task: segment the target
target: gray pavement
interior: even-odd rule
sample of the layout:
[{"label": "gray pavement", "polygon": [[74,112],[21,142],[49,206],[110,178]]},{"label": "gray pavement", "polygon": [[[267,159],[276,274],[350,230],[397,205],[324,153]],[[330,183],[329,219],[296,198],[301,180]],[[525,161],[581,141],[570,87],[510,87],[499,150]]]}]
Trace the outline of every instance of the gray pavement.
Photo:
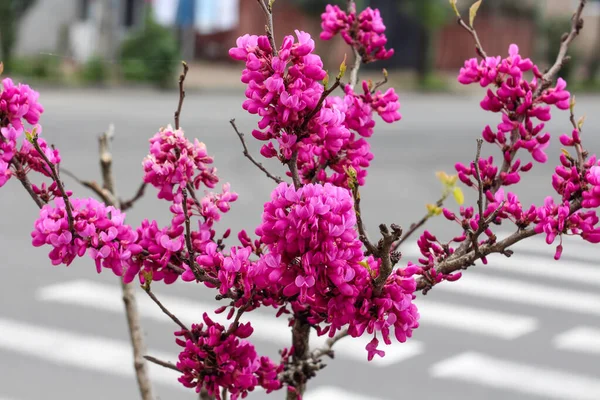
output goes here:
[{"label": "gray pavement", "polygon": [[[476,267],[455,284],[441,285],[424,299],[417,299],[424,320],[411,341],[389,349],[389,360],[368,365],[362,341],[341,341],[338,355],[310,384],[308,399],[391,400],[407,398],[479,400],[600,399],[600,273],[597,247],[567,243],[560,263],[552,261],[553,249],[536,240],[535,245],[518,252],[508,261],[496,257],[487,267]],[[122,314],[116,278],[107,271],[98,276],[90,259],[76,260],[69,268],[51,266],[44,250],[30,246],[30,233],[37,209],[14,179],[0,191],[0,256],[0,399],[20,400],[47,399],[133,399],[138,397],[131,371],[125,320]],[[486,123],[497,124],[498,117],[478,109],[479,97],[405,95],[401,95],[403,121],[390,126],[380,121],[371,141],[375,157],[363,195],[363,214],[372,232],[380,222],[408,225],[422,216],[425,203],[436,201],[441,189],[433,173],[441,169],[452,173],[455,161],[467,162],[474,157],[475,141]],[[147,152],[147,141],[159,127],[171,123],[178,93],[145,91],[46,91],[40,95],[46,111],[42,119],[45,137],[62,151],[63,166],[84,179],[99,179],[96,136],[112,122],[117,127],[114,153],[119,193],[126,198],[134,192],[142,177],[141,161]],[[240,143],[228,124],[229,118],[235,118],[240,129],[249,133],[257,121],[241,109],[241,96],[189,94],[185,104],[181,123],[187,135],[205,141],[223,182],[229,182],[240,197],[220,226],[253,231],[273,184],[241,156]],[[559,155],[558,135],[569,130],[568,114],[558,111],[548,128],[555,141],[547,165],[536,165],[516,189],[524,204],[539,203],[551,192],[550,175]],[[212,291],[193,284],[178,283],[169,287],[155,285],[155,291],[189,324],[214,307]],[[150,352],[175,360],[177,348],[172,338],[175,327],[140,296],[144,326]],[[285,343],[287,332],[267,310],[259,310],[255,343],[262,353],[274,356]],[[600,152],[598,97],[578,97],[577,112],[588,116],[583,135],[588,150]],[[127,215],[133,225],[148,216],[164,224],[169,218],[168,206],[149,189],[146,197]],[[167,371],[152,369],[160,399],[195,398]],[[429,227],[443,238],[456,233],[456,227],[438,218]],[[91,194],[65,177],[66,184],[80,197]],[[250,399],[283,398],[283,392],[269,396],[255,392]],[[256,155],[260,145],[249,136],[249,145]],[[465,191],[467,202],[475,203],[475,192]],[[405,246],[405,259],[414,259],[414,251]],[[497,149],[487,146],[483,153],[497,155]],[[281,173],[283,168],[267,161],[271,169]]]}]

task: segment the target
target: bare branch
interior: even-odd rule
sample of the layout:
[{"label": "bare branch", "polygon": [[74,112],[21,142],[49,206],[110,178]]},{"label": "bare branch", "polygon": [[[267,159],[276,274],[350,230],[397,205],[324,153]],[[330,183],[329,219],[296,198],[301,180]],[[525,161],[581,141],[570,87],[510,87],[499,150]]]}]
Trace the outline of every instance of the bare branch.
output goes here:
[{"label": "bare branch", "polygon": [[476,50],[478,54],[482,59],[486,59],[487,55],[483,48],[478,35],[475,29],[466,24],[466,22],[460,17],[458,17],[458,24],[463,27],[466,31],[470,33],[475,41],[476,46]]},{"label": "bare branch", "polygon": [[174,115],[175,125],[175,129],[180,129],[180,116],[185,96],[184,84],[189,68],[186,62],[182,60],[183,71],[179,78],[179,100],[178,107]]},{"label": "bare branch", "polygon": [[275,41],[274,32],[273,15],[271,6],[267,2],[267,0],[257,0],[266,17],[266,23],[265,30],[269,39],[274,55],[277,56],[278,54],[277,47]]},{"label": "bare branch", "polygon": [[121,201],[121,211],[125,211],[132,207],[136,202],[144,196],[146,187],[147,187],[147,183],[143,182],[139,187],[134,197],[126,201]]},{"label": "bare branch", "polygon": [[355,58],[354,64],[350,75],[350,82],[349,84],[353,90],[358,83],[358,75],[363,59],[359,52],[355,46],[352,46]]},{"label": "bare branch", "polygon": [[101,187],[97,182],[93,181],[85,181],[78,178],[75,174],[64,168],[60,168],[60,172],[61,172],[70,177],[82,186],[87,188],[93,192],[102,199],[105,204],[114,204],[117,202],[112,198],[112,194],[107,190]]},{"label": "bare branch", "polygon": [[60,179],[56,166],[50,161],[44,152],[40,147],[38,142],[38,138],[37,133],[33,138],[32,142],[35,148],[39,154],[43,159],[47,165],[50,170],[51,177],[55,181],[63,199],[65,204],[65,208],[67,213],[68,219],[69,229],[71,233],[74,241],[76,234],[74,227],[74,220],[72,212],[73,208],[67,195],[63,184]]},{"label": "bare branch", "polygon": [[[407,240],[420,228],[431,218],[431,214],[427,213],[417,222],[411,224],[409,229],[402,237],[402,238],[393,245],[391,251],[393,252],[397,251],[400,246]],[[445,201],[449,195],[449,192],[443,194],[441,198],[435,203],[436,207],[442,207]]]},{"label": "bare branch", "polygon": [[251,154],[250,154],[245,141],[243,133],[239,131],[235,123],[235,119],[230,119],[230,123],[240,140],[242,144],[243,148],[243,155],[247,158],[257,167],[266,174],[267,177],[273,180],[278,184],[284,181],[280,178],[272,174],[264,167],[262,163],[257,162]]},{"label": "bare branch", "polygon": [[[357,225],[359,233],[359,238],[363,243],[367,250],[364,255],[374,254],[372,255],[377,255],[377,248],[373,245],[368,236],[362,217],[360,192],[359,191],[358,184],[355,180],[351,186],[354,203],[354,208],[356,216],[357,221]],[[350,179],[354,179],[352,176]]]},{"label": "bare branch", "polygon": [[302,185],[299,175],[297,163],[298,161],[298,151],[299,150],[295,149],[292,154],[292,156],[288,162],[287,162],[292,178],[293,183],[297,191]]},{"label": "bare branch", "polygon": [[324,347],[316,349],[312,354],[313,359],[317,360],[322,357],[326,355],[330,357],[330,358],[334,358],[334,354],[333,347],[338,341],[348,336],[349,334],[347,329],[344,329],[337,334],[333,337],[327,340]]},{"label": "bare branch", "polygon": [[376,293],[380,292],[390,274],[392,273],[394,264],[392,261],[391,252],[391,248],[394,242],[400,238],[402,234],[402,229],[398,226],[394,224],[391,225],[391,233],[384,223],[379,226],[382,237],[383,237],[378,244],[376,256],[381,259],[382,262],[379,270],[379,274],[375,280],[374,284]]},{"label": "bare branch", "polygon": [[32,183],[29,180],[25,171],[24,170],[22,165],[16,156],[12,158],[11,162],[14,166],[16,171],[15,176],[21,183],[24,188],[39,208],[41,209],[45,203],[34,191],[32,187]]},{"label": "bare branch", "polygon": [[163,367],[176,371],[181,372],[181,370],[174,364],[170,362],[161,360],[152,356],[148,355],[144,356],[144,359],[148,360],[148,361]]},{"label": "bare branch", "polygon": [[154,294],[151,290],[150,286],[149,281],[145,281],[147,282],[142,286],[143,289],[149,296],[159,307],[164,314],[166,315],[183,330],[187,332],[191,331],[173,314],[166,308]]},{"label": "bare branch", "polygon": [[183,199],[182,204],[183,210],[185,217],[185,239],[186,245],[188,252],[188,260],[189,266],[198,280],[201,278],[202,274],[199,267],[195,261],[195,254],[192,243],[191,238],[191,225],[187,202],[188,197],[186,188],[182,188],[182,195]]},{"label": "bare branch", "polygon": [[568,49],[573,40],[578,36],[584,24],[582,17],[583,11],[588,0],[579,0],[579,4],[571,19],[571,29],[563,38],[557,57],[553,65],[544,75],[542,79],[543,83],[536,91],[534,98],[540,95],[542,91],[549,87],[560,70],[566,61]]}]

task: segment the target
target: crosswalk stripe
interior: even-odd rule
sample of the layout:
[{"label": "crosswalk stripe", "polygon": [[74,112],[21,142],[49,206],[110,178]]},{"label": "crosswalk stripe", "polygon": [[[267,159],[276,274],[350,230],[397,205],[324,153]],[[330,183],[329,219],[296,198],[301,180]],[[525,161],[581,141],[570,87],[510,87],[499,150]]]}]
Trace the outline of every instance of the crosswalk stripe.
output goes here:
[{"label": "crosswalk stripe", "polygon": [[584,353],[600,354],[600,329],[584,326],[579,326],[556,336],[553,342],[555,347],[562,350]]},{"label": "crosswalk stripe", "polygon": [[[48,361],[53,363],[120,376],[133,377],[134,373],[132,350],[128,342],[99,337],[76,334],[71,332],[0,318],[0,348]],[[179,373],[150,363],[149,370],[151,381],[186,390],[177,380]],[[174,361],[177,355],[151,350],[149,354],[161,359]]]},{"label": "crosswalk stripe", "polygon": [[[42,301],[53,302],[70,305],[77,305],[114,313],[123,313],[123,307],[119,287],[83,280],[52,285],[41,288],[37,293],[37,298]],[[250,320],[254,329],[253,338],[271,343],[275,342],[287,347],[292,339],[287,319],[270,316],[255,311],[241,317],[242,322]],[[203,312],[207,312],[215,320],[223,324],[227,323],[225,314],[216,315],[211,311],[217,308],[217,303],[204,303],[160,294],[156,295],[167,308],[185,322],[200,322]],[[405,343],[395,343],[389,346],[381,346],[386,354],[383,358],[377,357],[369,364],[383,367],[395,364],[418,355],[424,351],[424,345],[420,342],[411,339]],[[346,338],[336,343],[335,348],[336,356],[360,362],[368,362],[365,348],[370,340],[366,335],[360,338]],[[139,310],[142,317],[162,322],[170,323],[170,319],[143,293],[138,298]],[[316,347],[325,345],[327,337],[318,337],[311,337],[311,344]]]},{"label": "crosswalk stripe", "polygon": [[[570,260],[563,259],[560,261],[556,261],[551,257],[538,257],[529,255],[522,253],[515,253],[512,257],[508,258],[504,256],[497,254],[488,257],[488,264],[478,264],[477,268],[504,271],[524,275],[555,279],[598,286],[600,286],[600,268],[588,264]],[[416,247],[409,247],[403,253],[408,257],[412,257],[414,262],[421,256]]]},{"label": "crosswalk stripe", "polygon": [[516,280],[496,277],[486,276],[468,271],[462,278],[455,282],[444,282],[436,286],[435,290],[451,292],[467,296],[474,296],[516,303],[521,303],[571,312],[581,314],[600,316],[600,296],[595,294],[532,283]]},{"label": "crosswalk stripe", "polygon": [[496,358],[476,352],[465,352],[433,365],[430,370],[431,375],[437,378],[458,380],[463,382],[539,396],[549,399],[590,400],[597,400],[600,393],[600,380],[591,377],[573,374],[568,372],[545,368],[535,365],[527,365]]},{"label": "crosswalk stripe", "polygon": [[478,308],[468,307],[454,304],[430,301],[422,298],[418,298],[414,301],[419,310],[421,327],[432,325],[472,333],[484,335],[507,340],[515,339],[535,331],[538,327],[538,321],[531,317],[500,312]]},{"label": "crosswalk stripe", "polygon": [[327,387],[319,387],[313,390],[308,390],[303,398],[307,400],[331,400],[335,399],[352,400],[382,400],[381,398],[377,398],[370,396],[366,396],[358,395],[355,393],[340,389],[339,388],[326,386]]}]

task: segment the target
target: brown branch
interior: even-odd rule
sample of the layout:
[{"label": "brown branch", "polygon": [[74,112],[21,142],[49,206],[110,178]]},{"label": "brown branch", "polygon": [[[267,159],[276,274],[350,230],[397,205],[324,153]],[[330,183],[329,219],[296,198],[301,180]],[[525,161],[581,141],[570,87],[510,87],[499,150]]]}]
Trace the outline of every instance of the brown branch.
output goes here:
[{"label": "brown branch", "polygon": [[145,281],[147,282],[142,286],[143,289],[154,302],[158,305],[162,312],[166,315],[183,330],[187,332],[191,331],[173,314],[166,308],[154,294],[151,290],[150,286],[149,281]]},{"label": "brown branch", "polygon": [[321,109],[323,104],[326,99],[334,90],[340,86],[341,80],[341,75],[338,75],[333,85],[329,88],[324,91],[321,96],[315,108],[306,116],[304,121],[302,125],[299,130],[300,135],[304,133],[309,123],[312,119]]},{"label": "brown branch", "polygon": [[182,372],[176,365],[170,362],[161,360],[152,356],[148,355],[144,355],[144,359],[148,360],[148,361],[158,365],[175,371]]},{"label": "brown branch", "polygon": [[70,177],[83,187],[87,188],[93,192],[102,199],[105,204],[111,205],[116,203],[115,199],[112,198],[112,194],[106,189],[102,188],[97,182],[93,181],[85,181],[78,178],[75,174],[68,170],[64,168],[60,168],[60,172]]},{"label": "brown branch", "polygon": [[[578,158],[578,162],[579,174],[583,174],[585,170],[585,161],[587,156],[581,144],[582,143],[575,143],[574,146],[576,150]],[[574,98],[573,103],[570,109],[570,121],[574,129],[578,132],[581,138],[582,127],[575,121],[574,108]]]},{"label": "brown branch", "polygon": [[15,155],[10,162],[14,165],[16,172],[15,176],[21,183],[24,188],[33,200],[37,206],[41,209],[45,203],[35,192],[32,187],[32,184],[27,176],[26,172],[24,170],[22,165]]},{"label": "brown branch", "polygon": [[351,69],[350,80],[349,84],[353,90],[358,83],[358,75],[360,68],[363,59],[359,52],[355,46],[352,46],[355,58],[354,64],[352,70]]},{"label": "brown branch", "polygon": [[476,178],[478,185],[478,198],[477,202],[479,214],[480,222],[483,220],[483,201],[484,195],[483,190],[483,186],[479,164],[483,142],[481,138],[477,140],[477,148],[476,157],[474,162],[474,166],[476,174]]},{"label": "brown branch", "polygon": [[195,261],[195,254],[192,243],[191,238],[191,225],[190,218],[187,205],[187,201],[188,197],[186,188],[182,188],[182,195],[183,199],[182,204],[183,210],[185,217],[185,241],[188,252],[188,260],[189,266],[198,281],[202,275],[202,273],[199,268]]},{"label": "brown branch", "polygon": [[[146,352],[146,347],[134,289],[133,285],[124,283],[121,278],[120,282],[130,338],[132,344],[134,361],[134,367],[139,390],[143,400],[153,400],[154,397],[148,372],[147,365],[144,360],[144,355]],[[114,135],[114,128],[112,125],[98,138],[100,166],[103,179],[103,188],[102,193],[106,192],[111,196],[107,196],[106,204],[120,209],[121,205],[116,194],[116,189],[112,166],[112,155],[110,149],[110,141]]]},{"label": "brown branch", "polygon": [[235,123],[235,119],[230,119],[230,123],[240,140],[242,144],[243,148],[243,155],[247,158],[258,168],[265,173],[267,177],[273,180],[278,184],[284,181],[280,178],[272,174],[264,167],[262,163],[257,162],[251,154],[250,154],[245,141],[243,133],[239,131]]},{"label": "brown branch", "polygon": [[333,347],[338,341],[348,336],[349,334],[347,329],[344,329],[337,334],[333,337],[327,340],[324,347],[319,348],[313,351],[312,355],[313,359],[317,360],[326,355],[330,357],[330,358],[334,358],[334,354]]},{"label": "brown branch", "polygon": [[376,255],[377,253],[377,249],[372,243],[369,239],[367,231],[362,218],[362,213],[360,204],[361,200],[358,183],[353,175],[349,178],[354,180],[351,185],[352,193],[354,201],[354,209],[357,221],[357,225],[359,233],[359,238],[363,243],[367,250],[365,253],[366,257],[371,254]]},{"label": "brown branch", "polygon": [[183,104],[185,97],[184,83],[188,72],[189,68],[186,62],[182,60],[183,71],[179,78],[179,100],[178,107],[174,114],[175,125],[175,129],[180,129],[180,117]]},{"label": "brown branch", "polygon": [[68,219],[69,229],[72,235],[72,240],[76,239],[75,238],[76,234],[74,227],[74,220],[72,212],[73,208],[67,195],[63,185],[58,174],[56,166],[51,162],[43,151],[40,147],[38,142],[38,138],[37,133],[33,138],[32,142],[35,148],[39,154],[43,159],[47,165],[50,170],[51,177],[55,181],[63,199],[65,204],[65,208],[67,213]]},{"label": "brown branch", "polygon": [[567,54],[569,46],[574,39],[578,36],[584,24],[582,17],[583,11],[588,0],[579,0],[579,4],[571,19],[571,30],[563,36],[559,52],[555,61],[551,68],[543,75],[542,79],[543,83],[539,86],[534,95],[534,98],[538,97],[541,93],[551,85],[554,79],[567,60]]},{"label": "brown branch", "polygon": [[274,35],[274,28],[273,19],[272,6],[265,1],[267,0],[257,0],[266,17],[266,21],[267,25],[265,26],[265,30],[273,51],[273,53],[276,57],[278,55],[278,51],[276,45]]},{"label": "brown branch", "polygon": [[388,82],[388,72],[384,67],[383,71],[384,79],[376,83],[372,89],[371,90],[371,94],[374,94],[377,90]]},{"label": "brown branch", "polygon": [[287,162],[292,178],[293,183],[297,191],[302,185],[299,175],[297,163],[298,161],[298,151],[299,150],[295,149],[292,154],[292,156],[288,162]]},{"label": "brown branch", "polygon": [[121,205],[121,210],[124,211],[129,210],[127,209],[132,208],[135,203],[144,196],[146,187],[147,187],[147,183],[143,182],[139,187],[136,193],[133,198],[130,199],[125,201],[120,201]]},{"label": "brown branch", "polygon": [[391,225],[391,233],[385,224],[378,225],[383,238],[379,241],[376,256],[381,259],[381,264],[378,275],[374,283],[374,289],[375,293],[379,293],[384,285],[387,279],[392,272],[394,264],[392,260],[391,249],[392,245],[402,236],[402,229],[398,226],[394,224]]},{"label": "brown branch", "polygon": [[[402,238],[393,245],[391,250],[392,252],[397,251],[400,246],[407,240],[420,228],[431,218],[431,213],[427,213],[417,222],[411,224],[409,229],[402,237]],[[449,192],[443,194],[441,198],[435,203],[436,207],[442,207],[445,201],[449,195]]]},{"label": "brown branch", "polygon": [[476,46],[476,50],[478,54],[482,59],[486,59],[487,55],[483,48],[478,35],[475,29],[466,24],[464,20],[460,17],[458,17],[458,24],[464,28],[467,32],[469,32],[475,41]]}]

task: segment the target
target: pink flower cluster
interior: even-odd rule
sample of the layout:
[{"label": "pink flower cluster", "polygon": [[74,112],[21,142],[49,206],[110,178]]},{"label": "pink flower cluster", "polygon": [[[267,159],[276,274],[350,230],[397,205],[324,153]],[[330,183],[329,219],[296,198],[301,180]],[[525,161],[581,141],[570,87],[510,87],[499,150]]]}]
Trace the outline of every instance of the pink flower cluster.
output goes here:
[{"label": "pink flower cluster", "polygon": [[[465,62],[465,66],[461,69],[458,79],[461,84],[470,84],[479,82],[482,87],[495,86],[496,90],[489,88],[481,106],[484,110],[502,113],[502,121],[495,132],[487,125],[483,132],[483,138],[490,143],[496,143],[503,153],[505,162],[512,162],[516,152],[522,148],[528,151],[535,161],[542,163],[548,161],[544,150],[549,146],[550,133],[539,134],[544,128],[544,122],[550,120],[550,106],[554,105],[561,110],[569,109],[570,93],[566,90],[566,82],[560,78],[554,88],[547,89],[538,94],[539,87],[542,83],[542,75],[537,67],[531,61],[520,56],[518,47],[514,44],[509,47],[509,56],[504,59],[500,57],[490,57],[479,62],[475,58]],[[499,178],[503,184],[514,184],[520,180],[519,173],[529,169],[530,163],[520,168],[512,166],[511,172]],[[533,80],[529,81],[525,80],[524,73],[533,71]],[[534,118],[538,119],[542,123],[534,123]]]},{"label": "pink flower cluster", "polygon": [[325,11],[321,16],[322,21],[321,26],[323,30],[319,37],[323,40],[329,40],[339,33],[343,38],[347,44],[357,49],[362,58],[364,63],[388,59],[394,55],[394,49],[385,50],[387,39],[385,35],[385,25],[378,9],[366,8],[357,16],[355,4],[352,2],[348,12],[343,11],[336,5],[327,5]]},{"label": "pink flower cluster", "polygon": [[32,243],[36,248],[46,244],[52,246],[49,256],[53,265],[65,264],[69,266],[76,256],[81,258],[89,249],[89,254],[95,261],[98,273],[103,267],[110,269],[118,276],[122,276],[129,264],[131,259],[142,251],[142,247],[136,244],[138,234],[129,226],[124,224],[125,215],[113,207],[108,207],[94,199],[71,199],[73,222],[73,231],[70,230],[65,203],[61,197],[54,199],[54,205],[48,204],[41,209],[40,214],[34,225],[34,230],[31,234],[32,238]]},{"label": "pink flower cluster", "polygon": [[297,190],[282,182],[272,194],[270,202],[265,204],[262,223],[255,231],[268,250],[256,264],[255,272],[251,272],[257,288],[271,292],[270,298],[279,298],[282,304],[289,302],[294,312],[306,311],[310,323],[315,325],[326,323],[317,330],[322,334],[335,335],[336,331],[349,324],[351,336],[360,337],[365,331],[376,336],[377,331],[382,332],[385,342],[389,344],[389,330],[393,325],[397,339],[403,342],[418,325],[418,313],[412,302],[415,283],[412,277],[414,271],[401,271],[389,278],[381,293],[375,293],[372,282],[378,271],[378,264],[373,258],[363,261],[362,244],[358,239],[355,228],[356,220],[352,198],[348,190],[328,184],[318,185],[309,184]]},{"label": "pink flower cluster", "polygon": [[150,141],[150,154],[143,160],[144,176],[144,182],[149,183],[159,189],[158,198],[172,201],[175,194],[181,193],[181,189],[189,184],[198,189],[201,183],[212,189],[218,181],[215,168],[209,168],[206,164],[212,164],[213,160],[207,153],[206,146],[196,139],[193,144],[185,137],[182,129],[174,130],[169,126],[160,130]]},{"label": "pink flower cluster", "polygon": [[43,111],[43,107],[38,102],[39,94],[26,85],[19,84],[15,85],[9,77],[2,80],[2,87],[0,91],[0,187],[4,186],[13,174],[10,168],[11,159],[17,154],[17,139],[24,132],[23,120],[33,125],[38,123],[40,116]]},{"label": "pink flower cluster", "polygon": [[203,316],[204,324],[194,324],[189,332],[185,331],[175,332],[180,337],[175,342],[185,349],[179,354],[177,367],[183,374],[178,380],[186,387],[193,388],[199,393],[203,387],[209,394],[218,400],[222,400],[221,393],[221,388],[226,389],[231,395],[232,400],[245,397],[258,386],[263,387],[269,393],[274,390],[281,388],[281,383],[277,378],[277,374],[282,371],[282,367],[273,363],[269,358],[257,356],[254,346],[249,342],[244,340],[252,334],[253,329],[249,323],[239,325],[233,331],[229,332],[221,325],[212,321],[205,312]]},{"label": "pink flower cluster", "polygon": [[[347,171],[351,166],[356,172],[359,185],[364,185],[368,167],[373,158],[367,138],[371,137],[375,123],[373,119],[373,112],[377,112],[385,122],[392,123],[401,119],[398,97],[393,88],[388,89],[384,94],[379,91],[372,93],[366,80],[362,86],[364,94],[359,95],[354,92],[350,85],[345,86],[345,94],[343,98],[335,96],[328,97],[319,115],[311,125],[311,132],[316,132],[303,140],[299,149],[298,167],[305,184],[315,181],[321,183],[329,182],[337,186],[347,187]],[[348,133],[338,137],[334,145],[326,140],[330,136],[321,134],[333,119],[327,117],[333,113],[340,118],[335,123],[341,123],[341,132]],[[330,168],[333,172],[329,175],[326,167]]]}]

